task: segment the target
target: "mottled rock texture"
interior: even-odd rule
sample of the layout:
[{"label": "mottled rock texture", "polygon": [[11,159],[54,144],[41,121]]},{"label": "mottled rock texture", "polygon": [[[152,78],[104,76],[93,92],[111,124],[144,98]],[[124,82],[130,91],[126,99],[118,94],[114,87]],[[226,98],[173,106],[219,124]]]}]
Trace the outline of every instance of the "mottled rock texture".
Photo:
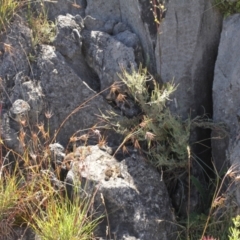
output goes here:
[{"label": "mottled rock texture", "polygon": [[[104,214],[108,214],[108,222],[106,216],[100,224],[95,232],[96,236],[106,238],[106,228],[109,227],[109,235],[110,239],[120,239],[159,240],[157,239],[166,240],[176,239],[175,233],[176,229],[174,217],[171,211],[171,206],[169,203],[169,198],[166,192],[166,187],[158,172],[148,164],[144,158],[134,153],[119,163],[114,157],[110,156],[107,152],[100,150],[98,146],[89,146],[87,147],[79,147],[76,151],[79,155],[80,161],[76,161],[72,163],[72,167],[67,176],[66,184],[79,183],[79,176],[82,181],[84,192],[90,195],[96,191],[94,199],[94,205],[99,215]],[[104,207],[102,197],[106,205]]]}]

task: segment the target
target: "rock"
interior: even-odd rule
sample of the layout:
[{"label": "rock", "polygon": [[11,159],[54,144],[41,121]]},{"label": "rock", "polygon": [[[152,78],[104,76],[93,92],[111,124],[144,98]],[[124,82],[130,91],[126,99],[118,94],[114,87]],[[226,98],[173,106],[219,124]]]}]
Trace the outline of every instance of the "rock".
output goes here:
[{"label": "rock", "polygon": [[74,17],[71,15],[67,14],[67,16],[63,16],[61,15],[57,17],[56,21],[57,33],[54,41],[54,45],[59,52],[64,56],[67,63],[81,79],[83,79],[93,90],[98,91],[100,87],[99,79],[97,75],[94,70],[89,67],[85,60],[85,58],[82,53],[82,38],[81,33],[83,26],[83,19],[78,15]]},{"label": "rock", "polygon": [[3,80],[6,88],[12,88],[12,79],[18,72],[22,71],[26,75],[28,75],[30,70],[28,56],[32,49],[32,34],[30,29],[26,25],[19,16],[14,19],[14,21],[5,36],[1,36],[0,51],[0,76]]},{"label": "rock", "polygon": [[[22,145],[19,141],[19,132],[21,127],[19,122],[17,122],[9,117],[9,115],[7,111],[3,111],[1,114],[1,123],[0,127],[1,133],[1,137],[5,145],[6,146],[10,149],[19,154],[23,154],[24,150]],[[12,163],[12,158],[11,161]]]},{"label": "rock", "polygon": [[127,25],[121,22],[119,22],[114,26],[113,31],[113,35],[116,35],[120,33],[125,31],[129,31],[130,30]]},{"label": "rock", "polygon": [[[82,79],[78,77],[74,71],[69,67],[62,55],[51,46],[42,46],[40,53],[37,60],[37,67],[35,70],[36,77],[39,81],[39,83],[43,90],[46,107],[45,111],[47,110],[52,112],[53,117],[49,119],[51,137],[55,134],[53,133],[58,130],[61,123],[65,122],[57,136],[57,141],[64,145],[67,143],[69,138],[79,129],[85,129],[93,126],[98,122],[97,118],[97,114],[100,114],[100,111],[104,112],[111,109],[101,96],[96,94]],[[67,116],[72,112],[71,118]],[[66,117],[69,120],[65,121]]]},{"label": "rock", "polygon": [[111,20],[111,19],[107,21],[106,20],[104,27],[104,32],[105,32],[111,35],[113,34],[113,29],[114,27],[117,22],[116,20]]},{"label": "rock", "polygon": [[[80,15],[85,18],[85,14],[86,0],[78,0],[70,1],[62,0],[58,0],[56,1],[44,1],[44,4],[46,8],[46,11],[50,20],[55,21],[55,18],[60,15],[70,14],[75,16],[79,14]],[[36,2],[35,5],[38,7],[36,8],[41,8],[41,6],[38,6],[42,4],[42,3],[43,2],[39,3]]]},{"label": "rock", "polygon": [[[81,160],[73,162],[72,167],[68,174],[66,183],[70,190],[70,184],[79,184],[79,177],[82,179],[83,189],[88,196],[95,192],[94,205],[97,210],[98,214],[108,214],[108,222],[106,216],[95,231],[95,236],[105,239],[107,226],[109,228],[110,234],[109,239],[133,239],[150,240],[158,239],[165,240],[176,239],[175,233],[176,229],[174,223],[175,221],[170,207],[168,193],[165,185],[157,171],[147,164],[144,158],[135,154],[120,162],[106,152],[101,151],[98,146],[90,146],[86,147],[80,147],[76,149],[80,154]],[[102,199],[104,199],[105,207],[103,206]]]},{"label": "rock", "polygon": [[157,72],[161,77],[164,83],[172,81],[177,85],[177,89],[172,96],[173,100],[171,106],[172,110],[184,118],[188,118],[189,114],[193,117],[204,114],[211,114],[212,109],[211,102],[211,91],[214,67],[220,37],[222,21],[222,17],[211,4],[211,1],[205,0],[194,1],[189,0],[180,2],[177,0],[172,0],[167,6],[166,16],[159,28],[156,51]]},{"label": "rock", "polygon": [[[215,122],[222,122],[226,124],[230,135],[226,137],[220,135],[221,132],[216,129],[213,133],[214,139],[212,140],[213,154],[214,161],[218,169],[219,170],[227,166],[227,160],[228,158],[232,159],[231,164],[235,163],[237,157],[233,162],[233,156],[237,150],[232,150],[235,144],[234,142],[239,140],[239,104],[240,98],[239,94],[240,88],[239,84],[240,68],[240,62],[239,58],[240,52],[239,46],[240,32],[240,14],[236,14],[224,20],[223,25],[223,29],[221,35],[221,39],[218,52],[218,55],[215,67],[213,87],[213,118]],[[231,155],[226,158],[226,151]]]},{"label": "rock", "polygon": [[10,97],[10,102],[13,102],[18,100],[19,99],[25,99],[23,100],[27,102],[27,106],[29,104],[28,114],[27,117],[28,123],[32,126],[33,126],[37,123],[38,119],[38,115],[42,112],[44,104],[43,101],[43,97],[42,89],[38,82],[34,80],[27,76],[25,76],[23,72],[18,72],[14,78],[14,86],[11,92]]},{"label": "rock", "polygon": [[19,99],[15,101],[12,106],[9,113],[10,113],[10,117],[16,121],[17,122],[21,122],[22,119],[26,120],[28,113],[30,109],[30,108],[29,104],[26,101]]},{"label": "rock", "polygon": [[114,20],[118,22],[122,22],[129,26],[133,32],[137,35],[140,40],[143,50],[144,58],[144,62],[148,67],[150,71],[154,71],[156,69],[154,51],[154,44],[153,44],[156,34],[156,28],[152,12],[150,9],[152,6],[150,1],[140,0],[141,1],[129,0],[97,0],[99,1],[91,0],[87,0],[87,4],[85,14],[104,21],[110,20]]},{"label": "rock", "polygon": [[49,146],[51,155],[50,156],[51,162],[57,165],[62,165],[65,155],[64,152],[64,148],[61,144],[57,143],[53,143],[55,144],[50,144]]},{"label": "rock", "polygon": [[74,35],[73,30],[77,31],[80,35],[82,29],[80,25],[76,22],[74,17],[71,15],[67,14],[67,16],[59,15],[56,20],[56,25],[57,31],[56,36],[54,40],[54,45],[59,52],[61,52],[62,55],[71,59],[72,58],[80,51],[81,51],[80,46],[82,45],[81,40],[81,35],[79,39],[77,39]]},{"label": "rock", "polygon": [[26,135],[25,140],[31,135],[30,131],[26,134],[28,130],[24,127],[30,127],[32,131],[38,122],[38,118],[43,108],[43,96],[41,88],[38,83],[33,81],[29,77],[25,76],[23,72],[18,72],[13,79],[14,86],[11,92],[7,96],[4,100],[3,114],[1,116],[2,139],[7,147],[17,153],[23,153],[23,145],[19,141],[19,135],[22,130]]},{"label": "rock", "polygon": [[84,25],[86,30],[92,30],[103,31],[104,29],[105,22],[101,20],[94,18],[88,15],[84,18]]},{"label": "rock", "polygon": [[109,34],[98,31],[92,31],[82,30],[83,42],[83,51],[86,58],[88,65],[93,68],[98,75],[100,80],[101,90],[107,89],[109,87],[115,82],[120,80],[118,74],[121,74],[123,68],[127,71],[131,71],[131,67],[136,68],[135,58],[133,49],[126,46],[109,35]]},{"label": "rock", "polygon": [[143,62],[143,53],[141,45],[139,40],[136,34],[131,32],[128,30],[121,32],[115,35],[114,38],[126,45],[128,47],[130,47],[134,49],[135,61],[137,64],[138,65],[142,64]]}]

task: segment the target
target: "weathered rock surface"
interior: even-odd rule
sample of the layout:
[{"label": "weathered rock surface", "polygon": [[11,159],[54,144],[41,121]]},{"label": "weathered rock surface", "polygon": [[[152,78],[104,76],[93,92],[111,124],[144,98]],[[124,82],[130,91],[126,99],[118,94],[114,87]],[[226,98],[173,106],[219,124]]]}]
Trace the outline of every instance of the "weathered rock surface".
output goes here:
[{"label": "weathered rock surface", "polygon": [[174,100],[171,106],[173,110],[185,118],[190,114],[192,117],[206,113],[211,113],[211,89],[215,62],[221,30],[222,18],[218,12],[213,7],[210,1],[206,0],[202,1],[190,1],[192,0],[182,1],[174,0],[168,2],[166,16],[159,28],[156,51],[157,72],[161,77],[164,83],[174,80],[173,82],[178,85],[176,92],[173,95]]},{"label": "weathered rock surface", "polygon": [[215,69],[213,87],[213,118],[215,122],[222,122],[226,124],[229,131],[229,136],[221,139],[217,130],[213,132],[213,137],[218,138],[212,140],[213,152],[213,158],[218,170],[225,166],[226,168],[227,158],[226,152],[228,149],[228,156],[233,164],[239,161],[240,154],[239,149],[235,147],[235,141],[239,141],[239,130],[240,110],[239,106],[240,98],[239,94],[240,90],[239,81],[240,83],[240,61],[239,57],[240,53],[239,43],[240,35],[240,14],[236,14],[224,20],[223,27]]},{"label": "weathered rock surface", "polygon": [[[60,15],[71,14],[71,15],[75,15],[80,14],[83,18],[85,15],[86,0],[78,0],[70,1],[62,0],[59,0],[55,1],[44,1],[44,5],[45,5],[47,9],[48,17],[53,21],[55,21],[55,18]],[[40,3],[35,3],[38,4]]]},{"label": "weathered rock surface", "polygon": [[[50,118],[51,133],[53,134],[68,115],[79,106],[81,106],[79,111],[75,111],[71,117],[66,122],[61,129],[57,137],[57,141],[61,142],[63,145],[67,143],[72,134],[78,130],[91,127],[97,123],[97,115],[100,109],[103,112],[110,109],[102,97],[98,95],[81,79],[77,76],[73,69],[69,67],[64,58],[58,51],[55,51],[54,47],[45,45],[46,46],[42,46],[40,55],[38,55],[36,76],[38,76],[45,98],[45,102],[46,106],[45,111],[51,111],[54,117]],[[92,101],[88,101],[91,97]],[[83,103],[87,100],[86,104]]]},{"label": "weathered rock surface", "polygon": [[111,86],[115,82],[120,80],[118,74],[121,74],[123,68],[127,71],[131,71],[131,67],[136,67],[134,52],[133,48],[129,48],[108,34],[103,32],[98,31],[94,31],[82,30],[83,42],[83,51],[87,62],[94,70],[98,75],[100,80],[101,90],[103,90]]},{"label": "weathered rock surface", "polygon": [[93,90],[98,91],[100,87],[99,79],[97,75],[94,70],[90,68],[86,62],[85,58],[82,53],[82,39],[81,32],[83,28],[83,19],[78,14],[74,17],[68,13],[66,16],[61,15],[57,17],[56,21],[56,25],[57,31],[56,36],[54,40],[54,45],[59,52],[64,56],[67,63],[83,81],[85,81]]},{"label": "weathered rock surface", "polygon": [[0,50],[1,51],[0,58],[0,76],[3,80],[6,88],[11,88],[13,83],[12,79],[14,75],[21,71],[28,76],[30,69],[29,63],[28,56],[31,51],[31,42],[32,36],[31,31],[26,25],[20,17],[16,17],[10,29],[6,34],[1,37]]},{"label": "weathered rock surface", "polygon": [[10,93],[4,96],[4,111],[1,117],[1,132],[3,140],[7,147],[13,150],[18,153],[23,153],[23,144],[19,142],[19,138],[20,128],[22,131],[24,126],[33,126],[37,123],[38,117],[42,110],[44,105],[43,100],[43,95],[40,87],[37,82],[30,79],[29,77],[25,76],[23,72],[18,72],[13,79],[14,86]]},{"label": "weathered rock surface", "polygon": [[156,28],[153,17],[151,10],[150,12],[151,5],[150,1],[140,0],[141,1],[129,0],[97,0],[99,1],[91,0],[87,0],[87,4],[85,14],[104,21],[111,20],[115,20],[118,22],[122,22],[129,26],[133,32],[137,35],[140,40],[144,53],[144,58],[145,62],[148,66],[150,71],[154,71],[156,69],[154,51],[154,45],[153,43],[156,32]]},{"label": "weathered rock surface", "polygon": [[[97,146],[89,146],[87,147],[79,147],[76,151],[79,155],[79,160],[72,163],[72,167],[67,177],[66,182],[70,184],[74,183],[79,185],[79,176],[82,180],[83,188],[90,195],[95,191],[97,191],[94,201],[94,205],[99,213],[108,214],[108,223],[106,218],[99,226],[95,234],[99,237],[110,239],[130,239],[153,240],[158,239],[165,240],[176,239],[175,233],[176,229],[174,223],[174,218],[170,208],[169,200],[165,184],[156,170],[149,166],[144,158],[134,154],[119,163],[114,157],[103,151]],[[106,228],[109,227],[110,236],[106,237]],[[106,207],[106,211],[103,205],[101,196],[103,196]]]}]

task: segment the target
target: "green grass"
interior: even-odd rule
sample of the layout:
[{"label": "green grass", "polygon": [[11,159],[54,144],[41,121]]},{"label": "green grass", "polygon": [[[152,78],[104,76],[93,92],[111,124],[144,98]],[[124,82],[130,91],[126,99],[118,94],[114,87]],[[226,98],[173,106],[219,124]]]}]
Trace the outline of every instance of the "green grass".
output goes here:
[{"label": "green grass", "polygon": [[[57,240],[55,239],[64,240],[68,239],[75,240],[79,239],[84,240],[88,240],[92,238],[93,232],[99,221],[99,219],[93,219],[93,216],[88,212],[92,201],[86,201],[76,197],[73,202],[60,196],[52,196],[47,200],[46,211],[41,208],[32,216],[32,220],[30,225],[34,230],[41,238],[43,240]],[[39,206],[34,206],[37,208]]]},{"label": "green grass", "polygon": [[0,0],[0,32],[4,30],[6,30],[6,26],[15,14],[16,10],[21,2],[20,0]]}]

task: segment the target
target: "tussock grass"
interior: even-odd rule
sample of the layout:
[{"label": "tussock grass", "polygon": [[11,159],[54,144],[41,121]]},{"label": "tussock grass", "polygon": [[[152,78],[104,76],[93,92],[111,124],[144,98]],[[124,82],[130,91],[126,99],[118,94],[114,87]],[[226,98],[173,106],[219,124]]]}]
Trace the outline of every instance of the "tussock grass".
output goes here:
[{"label": "tussock grass", "polygon": [[[93,232],[99,221],[99,219],[91,219],[94,217],[88,212],[92,201],[86,201],[76,197],[73,202],[60,196],[51,197],[47,201],[46,211],[40,208],[38,212],[33,215],[30,225],[34,230],[41,238],[43,240],[55,240],[56,238],[62,240],[68,239],[75,240],[79,239],[83,240],[87,240],[91,239]],[[34,207],[39,208],[38,205]]]}]

